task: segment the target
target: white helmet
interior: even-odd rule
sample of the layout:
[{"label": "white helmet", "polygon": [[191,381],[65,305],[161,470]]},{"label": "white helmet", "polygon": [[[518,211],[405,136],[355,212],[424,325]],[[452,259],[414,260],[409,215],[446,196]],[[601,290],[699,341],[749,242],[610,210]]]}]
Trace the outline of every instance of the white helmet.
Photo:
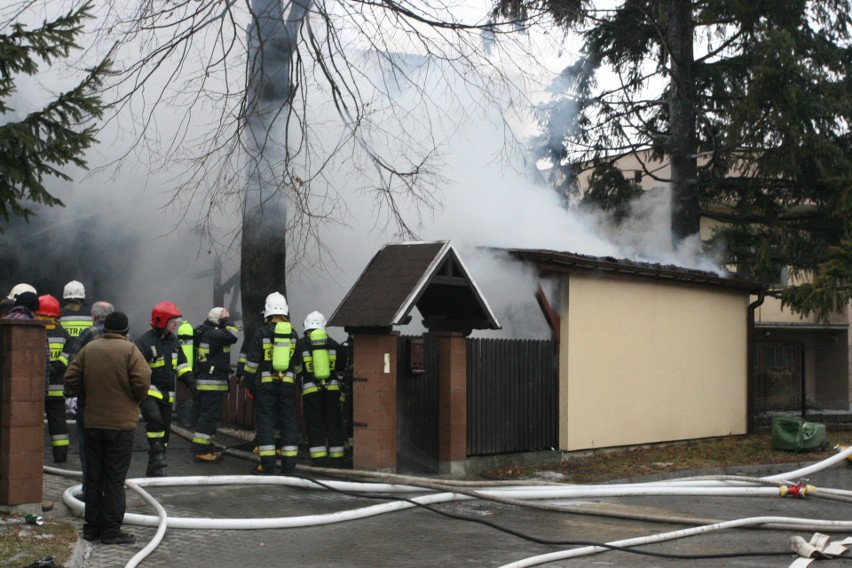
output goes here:
[{"label": "white helmet", "polygon": [[316,329],[325,330],[327,322],[325,317],[318,311],[314,311],[308,314],[304,322],[304,330],[314,330]]},{"label": "white helmet", "polygon": [[63,299],[85,299],[85,289],[84,285],[80,281],[72,280],[65,285],[63,293]]},{"label": "white helmet", "polygon": [[273,292],[267,296],[265,303],[264,316],[269,317],[275,315],[289,316],[289,307],[285,298],[283,295],[277,292]]},{"label": "white helmet", "polygon": [[32,286],[28,284],[24,283],[19,283],[13,287],[7,297],[7,299],[11,300],[15,300],[18,295],[25,292],[31,292],[37,295],[36,289]]},{"label": "white helmet", "polygon": [[223,316],[222,315],[225,310],[223,307],[213,307],[209,312],[207,318],[211,323],[218,324],[220,320]]}]

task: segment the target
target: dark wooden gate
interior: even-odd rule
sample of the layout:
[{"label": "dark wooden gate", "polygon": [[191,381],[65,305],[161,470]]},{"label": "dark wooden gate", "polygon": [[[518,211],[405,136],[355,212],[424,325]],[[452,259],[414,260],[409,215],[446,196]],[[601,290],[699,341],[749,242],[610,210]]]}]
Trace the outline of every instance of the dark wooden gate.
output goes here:
[{"label": "dark wooden gate", "polygon": [[436,473],[438,468],[438,362],[437,341],[432,336],[427,335],[423,337],[400,337],[398,342],[397,407],[397,471],[401,473]]},{"label": "dark wooden gate", "polygon": [[[555,344],[551,341],[535,340],[467,339],[467,453],[468,457],[556,448],[558,444],[558,361]],[[398,385],[397,468],[399,472],[412,473],[438,472],[438,357],[436,340],[427,335],[423,337],[401,337],[398,343]]]},{"label": "dark wooden gate", "polygon": [[550,449],[558,446],[558,361],[555,342],[540,340],[469,339],[467,343],[468,371],[467,456],[476,456]]}]

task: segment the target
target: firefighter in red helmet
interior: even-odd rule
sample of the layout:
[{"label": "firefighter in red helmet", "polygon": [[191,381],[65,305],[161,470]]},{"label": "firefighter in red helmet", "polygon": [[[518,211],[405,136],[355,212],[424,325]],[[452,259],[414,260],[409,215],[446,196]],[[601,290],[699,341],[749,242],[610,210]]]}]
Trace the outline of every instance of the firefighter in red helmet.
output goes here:
[{"label": "firefighter in red helmet", "polygon": [[137,339],[136,344],[151,368],[152,372],[151,385],[146,398],[140,406],[143,419],[146,423],[146,433],[149,445],[149,457],[146,475],[150,477],[162,477],[167,475],[166,449],[168,444],[177,379],[194,389],[195,379],[175,331],[182,315],[178,307],[172,302],[165,301],[154,305],[150,323],[151,329]]},{"label": "firefighter in red helmet", "polygon": [[65,415],[64,374],[68,364],[69,350],[72,345],[72,340],[67,331],[59,324],[60,310],[59,300],[51,295],[41,295],[39,299],[39,307],[36,313],[36,319],[42,320],[45,324],[50,356],[49,373],[49,381],[46,387],[45,410],[51,442],[54,463],[63,463],[67,461],[69,438],[69,431]]}]

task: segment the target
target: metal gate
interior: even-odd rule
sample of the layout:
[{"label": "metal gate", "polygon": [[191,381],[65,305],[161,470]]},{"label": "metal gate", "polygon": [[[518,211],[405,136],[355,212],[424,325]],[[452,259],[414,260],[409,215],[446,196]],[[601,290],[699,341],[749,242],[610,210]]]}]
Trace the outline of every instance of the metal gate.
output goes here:
[{"label": "metal gate", "polygon": [[803,370],[803,343],[795,341],[755,341],[755,391],[754,408],[756,413],[787,412],[791,411],[798,412],[802,407],[804,383]]}]

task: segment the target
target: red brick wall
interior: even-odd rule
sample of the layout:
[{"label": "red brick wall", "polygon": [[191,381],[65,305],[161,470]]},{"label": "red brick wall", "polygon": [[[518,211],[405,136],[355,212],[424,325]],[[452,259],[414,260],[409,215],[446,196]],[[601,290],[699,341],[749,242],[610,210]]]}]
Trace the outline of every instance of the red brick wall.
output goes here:
[{"label": "red brick wall", "polygon": [[[353,421],[354,425],[353,458],[354,467],[360,469],[396,471],[397,441],[396,437],[397,415],[396,385],[397,381],[397,344],[398,334],[390,335],[357,335],[354,341],[353,368]],[[385,354],[389,357],[388,372],[385,372]]]},{"label": "red brick wall", "polygon": [[0,505],[15,505],[41,503],[43,480],[44,413],[45,380],[44,375],[45,351],[45,327],[38,322],[23,320],[0,320],[0,391],[2,398],[0,402]]}]

